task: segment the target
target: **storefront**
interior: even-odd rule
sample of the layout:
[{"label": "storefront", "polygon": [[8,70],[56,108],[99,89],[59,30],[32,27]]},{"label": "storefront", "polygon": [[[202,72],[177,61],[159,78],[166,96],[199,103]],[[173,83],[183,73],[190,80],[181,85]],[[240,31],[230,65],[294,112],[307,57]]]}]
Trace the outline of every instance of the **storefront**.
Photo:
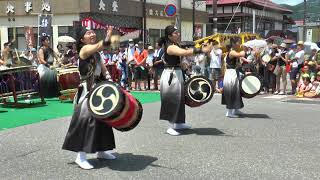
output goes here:
[{"label": "storefront", "polygon": [[[155,45],[155,43],[160,37],[164,36],[164,28],[169,25],[175,25],[176,21],[176,17],[167,17],[164,11],[167,4],[146,4],[146,17],[147,15],[146,24],[147,30],[148,40],[151,45]],[[187,7],[181,10],[181,17],[182,21],[181,26],[183,27],[181,30],[181,41],[193,41],[192,13],[192,9],[188,9]],[[196,26],[195,30],[195,34],[202,37],[206,36],[205,24],[208,22],[207,14],[204,7],[204,11],[196,11],[195,16],[196,14],[195,22]]]},{"label": "storefront", "polygon": [[[131,31],[133,29],[142,29],[142,3],[140,2],[123,0],[72,0],[68,1],[64,0],[28,0],[24,1],[18,0],[13,1],[0,1],[0,27],[0,42],[2,47],[4,43],[15,38],[14,47],[21,51],[27,48],[24,28],[27,26],[32,27],[34,38],[35,39],[42,34],[38,32],[38,28],[40,25],[40,30],[42,24],[50,26],[50,35],[53,43],[53,47],[56,47],[58,43],[58,37],[63,35],[74,36],[74,27],[75,22],[79,22],[81,24],[82,19],[89,18],[104,25],[111,25],[116,27],[121,30]],[[39,22],[39,16],[40,14],[48,16],[51,22]],[[34,47],[38,47],[38,42],[37,39],[34,43]],[[100,35],[102,30],[98,30],[98,34]]]}]

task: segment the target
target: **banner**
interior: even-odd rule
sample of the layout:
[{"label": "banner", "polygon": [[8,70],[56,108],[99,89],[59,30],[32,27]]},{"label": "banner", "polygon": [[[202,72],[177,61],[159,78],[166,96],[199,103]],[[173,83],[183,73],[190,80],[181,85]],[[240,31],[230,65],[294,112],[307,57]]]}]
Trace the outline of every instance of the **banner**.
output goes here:
[{"label": "banner", "polygon": [[24,27],[24,32],[26,40],[26,46],[30,49],[35,47],[35,40],[34,36],[33,27],[27,26]]},{"label": "banner", "polygon": [[39,18],[39,35],[40,37],[45,36],[52,36],[52,16],[50,15],[40,15]]}]

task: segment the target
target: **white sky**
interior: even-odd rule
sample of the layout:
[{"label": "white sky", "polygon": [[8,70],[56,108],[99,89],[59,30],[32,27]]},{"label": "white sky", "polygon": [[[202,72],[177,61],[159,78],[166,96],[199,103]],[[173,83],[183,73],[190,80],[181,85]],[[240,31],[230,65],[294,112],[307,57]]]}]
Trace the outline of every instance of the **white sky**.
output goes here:
[{"label": "white sky", "polygon": [[304,1],[302,0],[272,0],[274,3],[283,4],[295,5],[300,3]]}]

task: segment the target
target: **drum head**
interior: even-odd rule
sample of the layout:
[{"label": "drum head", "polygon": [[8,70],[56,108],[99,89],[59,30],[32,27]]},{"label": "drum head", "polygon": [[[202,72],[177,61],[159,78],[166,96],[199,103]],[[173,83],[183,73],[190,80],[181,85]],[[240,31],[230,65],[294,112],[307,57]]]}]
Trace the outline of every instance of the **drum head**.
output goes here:
[{"label": "drum head", "polygon": [[112,82],[106,81],[105,81],[95,85],[95,86],[91,91],[89,95],[88,102],[88,106],[89,110],[94,117],[99,119],[103,119],[112,117],[115,114],[117,114],[123,109],[124,105],[124,101],[125,99],[123,94],[119,87],[119,86]]},{"label": "drum head", "polygon": [[243,97],[247,98],[251,98],[259,94],[260,91],[262,87],[262,85],[261,81],[258,76],[251,74],[249,75],[244,76],[240,83],[240,89]]},{"label": "drum head", "polygon": [[[198,104],[198,106],[199,106],[210,101],[212,99],[214,92],[213,85],[212,87],[212,82],[207,78],[203,76],[194,76],[186,82],[185,92],[186,94],[186,104]],[[187,102],[192,101],[189,103]],[[195,107],[194,105],[191,106]]]}]

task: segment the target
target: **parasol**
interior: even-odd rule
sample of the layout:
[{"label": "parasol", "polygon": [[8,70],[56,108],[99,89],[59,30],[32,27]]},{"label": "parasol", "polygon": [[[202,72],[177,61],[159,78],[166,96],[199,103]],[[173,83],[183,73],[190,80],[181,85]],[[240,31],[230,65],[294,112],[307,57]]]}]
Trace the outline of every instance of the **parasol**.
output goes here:
[{"label": "parasol", "polygon": [[73,43],[71,42],[75,42],[77,41],[73,38],[69,36],[61,36],[59,37],[58,38],[58,42],[71,43],[69,42]]}]

